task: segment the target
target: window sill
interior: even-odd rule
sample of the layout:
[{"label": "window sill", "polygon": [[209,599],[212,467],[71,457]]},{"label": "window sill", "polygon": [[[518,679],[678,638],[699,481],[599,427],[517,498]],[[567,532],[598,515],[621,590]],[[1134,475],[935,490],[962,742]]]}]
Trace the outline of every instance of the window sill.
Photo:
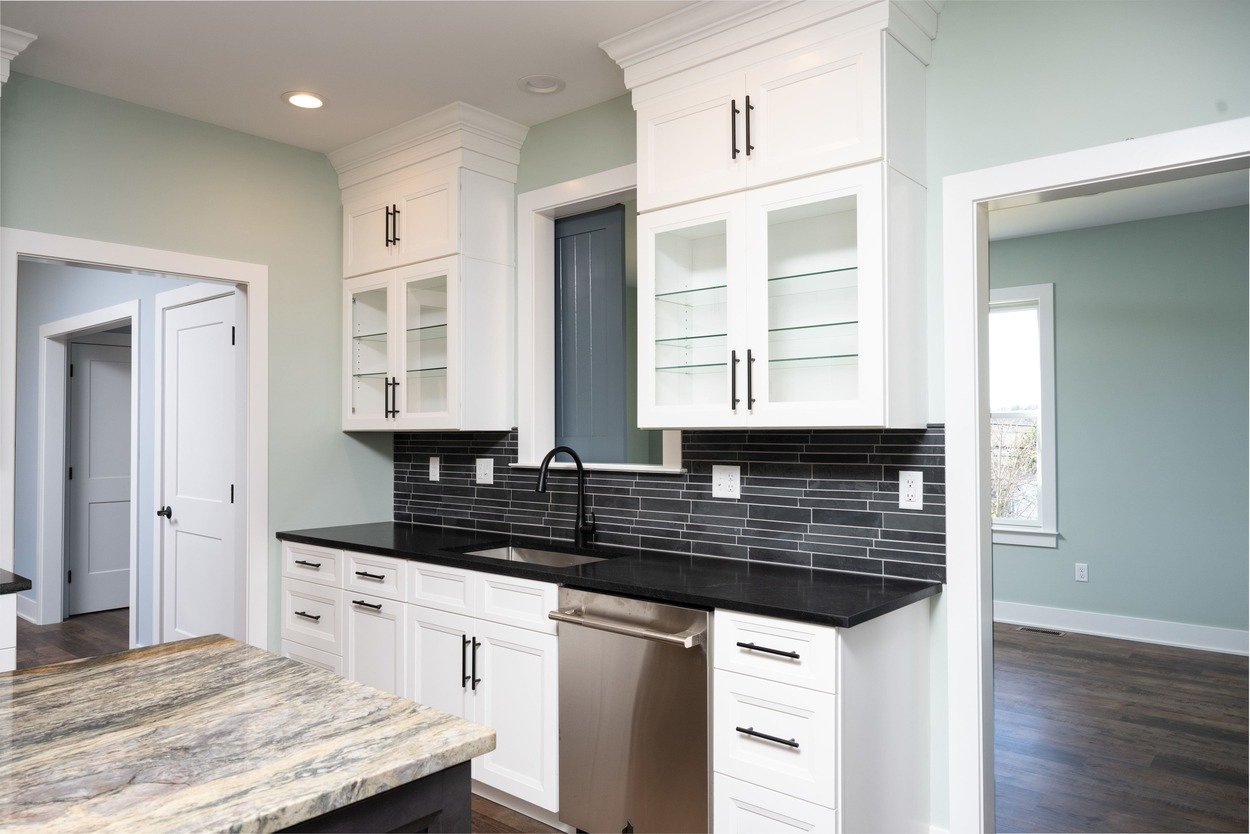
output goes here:
[{"label": "window sill", "polygon": [[992,531],[992,540],[994,544],[1000,544],[1049,548],[1057,548],[1058,531],[1049,531],[1038,528],[998,526],[993,526]]},{"label": "window sill", "polygon": [[[608,463],[584,463],[584,469],[588,472],[606,472],[635,473],[670,475],[681,475],[687,472],[686,467],[670,467],[662,465],[622,463],[618,464]],[[576,470],[576,465],[570,461],[554,461],[549,465],[549,469],[562,470]],[[512,462],[508,464],[509,468],[537,470],[540,466],[539,462],[531,463]]]}]

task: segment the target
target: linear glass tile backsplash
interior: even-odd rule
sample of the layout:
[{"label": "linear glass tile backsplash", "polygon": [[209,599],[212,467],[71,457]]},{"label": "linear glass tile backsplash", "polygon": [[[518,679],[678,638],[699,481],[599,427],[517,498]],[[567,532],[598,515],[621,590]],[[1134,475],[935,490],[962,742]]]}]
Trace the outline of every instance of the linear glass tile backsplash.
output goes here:
[{"label": "linear glass tile backsplash", "polygon": [[[684,431],[682,460],[688,471],[683,475],[592,471],[587,474],[587,502],[597,519],[596,543],[662,551],[755,560],[937,581],[945,581],[944,484],[944,434],[942,425],[919,430]],[[573,470],[552,471],[547,494],[534,493],[536,469],[508,467],[516,459],[517,435],[512,433],[402,433],[395,435],[395,521],[484,530],[545,539],[570,539],[575,507],[576,479]],[[712,464],[741,465],[741,500],[714,499],[711,495]],[[898,509],[898,470],[924,472],[924,510]],[[476,458],[494,459],[494,484],[474,483]],[[440,481],[428,481],[428,457],[440,457]]]}]

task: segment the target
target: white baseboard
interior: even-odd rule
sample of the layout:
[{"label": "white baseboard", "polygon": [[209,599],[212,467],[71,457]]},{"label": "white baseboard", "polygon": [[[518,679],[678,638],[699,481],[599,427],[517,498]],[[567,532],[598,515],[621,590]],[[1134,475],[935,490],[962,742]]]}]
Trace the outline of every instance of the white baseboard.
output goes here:
[{"label": "white baseboard", "polygon": [[1250,654],[1250,633],[1241,630],[1075,610],[1003,601],[994,601],[994,620],[998,622],[1039,627],[1143,642],[1243,655]]},{"label": "white baseboard", "polygon": [[19,593],[16,600],[17,612],[17,616],[33,624],[38,624],[38,603],[36,599]]}]

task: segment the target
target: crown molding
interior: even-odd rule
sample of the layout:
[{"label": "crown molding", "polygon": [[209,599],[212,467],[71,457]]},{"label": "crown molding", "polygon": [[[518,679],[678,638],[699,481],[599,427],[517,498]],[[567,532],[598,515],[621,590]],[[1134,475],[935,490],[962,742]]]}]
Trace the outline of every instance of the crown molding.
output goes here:
[{"label": "crown molding", "polygon": [[764,0],[760,2],[715,2],[711,0],[701,0],[675,12],[599,43],[600,48],[623,69],[627,69],[645,60],[749,23],[783,8],[795,5],[801,0]]},{"label": "crown molding", "polygon": [[[327,156],[341,179],[367,167],[374,176],[389,158],[396,158],[396,168],[448,151],[448,146],[470,146],[476,151],[514,166],[518,164],[520,149],[528,132],[528,127],[463,102],[454,102],[446,106],[331,152]],[[429,147],[429,154],[422,155],[422,146]]]},{"label": "crown molding", "polygon": [[8,81],[10,73],[10,63],[31,43],[37,39],[36,35],[9,27],[0,26],[0,85]]}]

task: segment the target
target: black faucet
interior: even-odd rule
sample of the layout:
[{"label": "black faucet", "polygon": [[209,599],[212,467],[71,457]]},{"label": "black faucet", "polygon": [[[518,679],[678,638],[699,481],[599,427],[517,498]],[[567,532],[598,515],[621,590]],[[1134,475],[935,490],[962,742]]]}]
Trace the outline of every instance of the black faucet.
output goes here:
[{"label": "black faucet", "polygon": [[585,510],[585,470],[582,462],[576,451],[570,447],[561,445],[554,448],[546,454],[541,464],[535,489],[539,493],[545,493],[547,489],[547,480],[550,463],[559,452],[566,452],[576,465],[578,481],[576,517],[574,531],[574,545],[579,548],[584,547],[588,539],[593,537],[596,527],[594,512],[587,514]]}]

